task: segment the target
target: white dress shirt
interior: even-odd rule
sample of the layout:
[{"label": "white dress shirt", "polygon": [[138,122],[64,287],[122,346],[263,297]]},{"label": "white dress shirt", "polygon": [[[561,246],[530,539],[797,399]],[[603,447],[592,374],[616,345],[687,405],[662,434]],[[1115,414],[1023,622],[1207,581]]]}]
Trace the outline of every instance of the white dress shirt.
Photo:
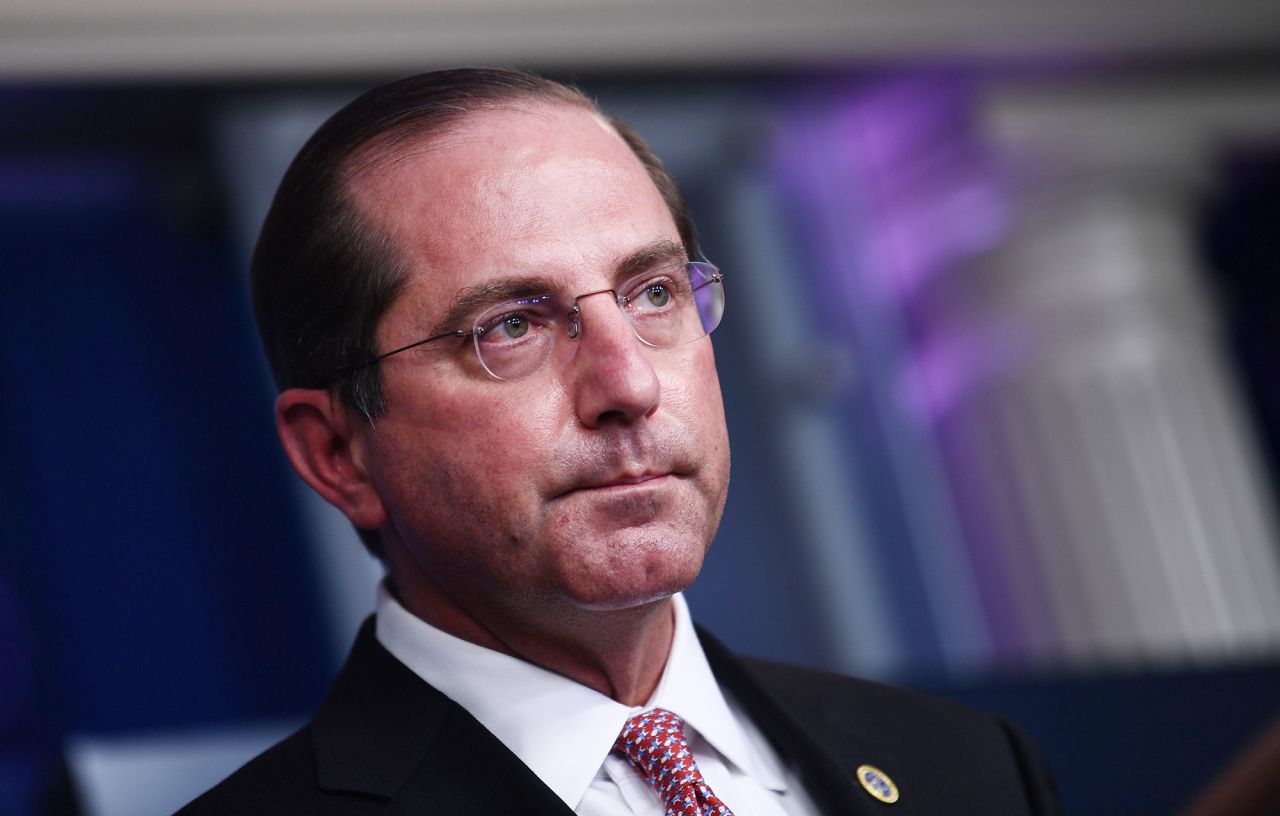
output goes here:
[{"label": "white dress shirt", "polygon": [[378,588],[376,634],[380,643],[413,672],[467,710],[580,816],[662,815],[665,808],[658,795],[624,757],[610,751],[627,719],[654,706],[670,710],[685,720],[685,733],[693,756],[708,785],[736,816],[794,816],[818,813],[796,778],[739,706],[717,684],[698,641],[683,596],[674,596],[675,630],[667,665],[652,696],[643,707],[628,707],[580,683],[527,662],[453,636],[412,615],[383,586]]}]

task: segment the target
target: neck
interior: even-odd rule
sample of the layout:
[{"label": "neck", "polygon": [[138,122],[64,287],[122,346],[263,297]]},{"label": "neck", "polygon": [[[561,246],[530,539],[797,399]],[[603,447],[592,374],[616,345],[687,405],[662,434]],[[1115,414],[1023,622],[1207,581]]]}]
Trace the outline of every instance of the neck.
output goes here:
[{"label": "neck", "polygon": [[675,611],[670,597],[619,610],[596,611],[552,603],[538,603],[536,609],[523,609],[514,615],[510,610],[471,610],[456,603],[432,583],[414,582],[408,586],[388,580],[388,585],[402,605],[414,615],[451,635],[516,657],[562,675],[628,706],[642,706],[652,695],[665,668],[674,633]]}]

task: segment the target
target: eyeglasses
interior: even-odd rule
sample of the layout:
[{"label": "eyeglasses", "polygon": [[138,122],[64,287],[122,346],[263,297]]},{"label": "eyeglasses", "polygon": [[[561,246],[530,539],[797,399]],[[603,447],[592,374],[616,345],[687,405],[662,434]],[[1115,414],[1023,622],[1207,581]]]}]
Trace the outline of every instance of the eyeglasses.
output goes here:
[{"label": "eyeglasses", "polygon": [[545,294],[515,299],[486,310],[475,319],[472,328],[446,332],[391,350],[347,371],[348,375],[405,351],[445,338],[472,338],[477,357],[487,373],[498,380],[515,380],[526,376],[541,368],[550,358],[566,363],[574,345],[563,341],[577,339],[583,330],[579,302],[585,298],[606,293],[613,295],[639,341],[653,348],[671,348],[704,338],[719,325],[724,311],[723,275],[716,266],[706,261],[675,262],[655,267],[613,289],[602,289],[571,297],[560,294]]}]

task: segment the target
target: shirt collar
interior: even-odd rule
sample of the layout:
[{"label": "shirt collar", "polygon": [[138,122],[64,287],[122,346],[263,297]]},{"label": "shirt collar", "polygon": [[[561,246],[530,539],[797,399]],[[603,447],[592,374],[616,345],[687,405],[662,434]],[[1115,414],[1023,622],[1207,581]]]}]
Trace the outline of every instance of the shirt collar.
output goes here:
[{"label": "shirt collar", "polygon": [[[710,744],[728,761],[762,785],[778,792],[786,791],[785,775],[772,756],[756,748],[744,729],[752,727],[744,712],[734,713],[713,674],[697,636],[683,595],[673,597],[675,614],[675,631],[667,665],[653,696],[644,709],[660,707],[678,714],[690,728]],[[631,714],[639,713],[642,709],[631,709]]]},{"label": "shirt collar", "polygon": [[[376,632],[379,643],[417,675],[463,707],[547,784],[571,809],[577,806],[609,753],[626,719],[648,708],[663,707],[675,712],[729,761],[767,787],[781,792],[786,787],[781,769],[765,755],[753,749],[715,681],[695,633],[683,596],[674,595],[675,632],[667,664],[652,699],[643,707],[630,708],[579,683],[515,657],[455,637],[410,614],[382,585],[378,590]],[[556,750],[547,750],[553,740]]]}]

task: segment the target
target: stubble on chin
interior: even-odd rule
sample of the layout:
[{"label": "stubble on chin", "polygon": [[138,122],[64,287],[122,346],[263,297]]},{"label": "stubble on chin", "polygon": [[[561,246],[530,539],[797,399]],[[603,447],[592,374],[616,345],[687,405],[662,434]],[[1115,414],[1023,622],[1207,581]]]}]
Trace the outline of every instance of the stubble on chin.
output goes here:
[{"label": "stubble on chin", "polygon": [[699,575],[714,520],[692,484],[675,480],[667,489],[631,493],[605,498],[572,494],[560,503],[551,516],[554,539],[545,550],[548,585],[557,586],[571,603],[585,609],[614,610],[651,603],[683,590]]}]

